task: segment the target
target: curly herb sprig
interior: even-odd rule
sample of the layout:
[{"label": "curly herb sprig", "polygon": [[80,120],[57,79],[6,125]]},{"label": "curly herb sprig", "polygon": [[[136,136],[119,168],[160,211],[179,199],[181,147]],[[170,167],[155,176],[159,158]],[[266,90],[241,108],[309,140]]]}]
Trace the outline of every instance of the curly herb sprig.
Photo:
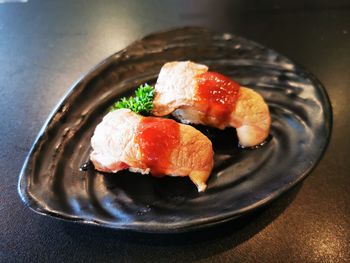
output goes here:
[{"label": "curly herb sprig", "polygon": [[146,84],[140,86],[135,92],[135,97],[125,98],[126,97],[123,98],[119,101],[113,104],[109,111],[113,111],[117,109],[127,108],[139,114],[145,115],[149,115],[151,112],[153,108],[153,100],[155,95],[154,88],[146,83]]}]

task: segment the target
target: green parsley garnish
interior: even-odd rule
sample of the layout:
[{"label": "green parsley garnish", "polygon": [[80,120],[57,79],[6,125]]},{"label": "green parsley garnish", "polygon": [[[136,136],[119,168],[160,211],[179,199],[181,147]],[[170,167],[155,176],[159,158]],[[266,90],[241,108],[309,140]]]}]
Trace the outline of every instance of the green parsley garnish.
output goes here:
[{"label": "green parsley garnish", "polygon": [[123,98],[119,101],[113,104],[109,111],[113,111],[117,109],[127,108],[139,114],[145,115],[149,115],[151,112],[153,108],[153,100],[155,95],[153,87],[147,84],[144,84],[139,87],[135,92],[135,97],[125,98],[126,97]]}]

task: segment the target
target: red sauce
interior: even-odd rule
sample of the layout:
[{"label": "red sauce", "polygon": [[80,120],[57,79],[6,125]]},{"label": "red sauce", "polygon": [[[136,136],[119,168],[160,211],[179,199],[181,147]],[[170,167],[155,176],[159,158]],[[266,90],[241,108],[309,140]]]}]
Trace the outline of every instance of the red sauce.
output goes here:
[{"label": "red sauce", "polygon": [[238,98],[240,85],[229,78],[225,76],[215,72],[207,72],[201,74],[197,76],[198,90],[199,103],[201,108],[205,113],[205,117],[214,117],[219,124],[227,122],[230,120],[230,116],[235,106],[235,104]]},{"label": "red sauce", "polygon": [[178,123],[172,120],[160,118],[150,117],[144,117],[141,121],[138,126],[138,131],[137,135],[135,139],[140,148],[142,161],[146,167],[151,169],[152,175],[158,176],[165,175],[168,168],[170,164],[170,158],[171,154],[175,147],[179,144],[180,140],[180,127]]}]

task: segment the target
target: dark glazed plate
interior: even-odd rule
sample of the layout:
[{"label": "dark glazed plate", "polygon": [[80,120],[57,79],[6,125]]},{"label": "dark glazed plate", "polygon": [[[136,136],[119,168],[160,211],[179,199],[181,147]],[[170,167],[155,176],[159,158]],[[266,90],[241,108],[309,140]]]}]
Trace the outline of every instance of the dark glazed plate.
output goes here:
[{"label": "dark glazed plate", "polygon": [[[331,128],[331,110],[327,94],[319,82],[309,73],[285,57],[252,41],[230,34],[218,34],[202,28],[192,28],[177,29],[150,35],[108,58],[94,68],[71,89],[44,126],[25,161],[19,180],[19,192],[24,203],[36,212],[70,220],[114,228],[148,232],[174,232],[185,231],[215,224],[237,217],[265,204],[290,188],[306,176],[321,158],[329,139]],[[175,60],[190,60],[208,65],[210,69],[228,75],[239,82],[260,92],[269,104],[272,117],[272,126],[269,140],[264,146],[257,149],[238,149],[234,129],[222,131],[200,127],[213,141],[215,153],[215,166],[206,192],[199,194],[188,178],[159,178],[126,172],[115,174],[103,174],[90,169],[84,172],[79,170],[80,165],[87,161],[90,150],[90,139],[95,128],[113,102],[121,97],[130,95],[137,86],[146,82],[154,83],[161,67],[165,62]]]}]

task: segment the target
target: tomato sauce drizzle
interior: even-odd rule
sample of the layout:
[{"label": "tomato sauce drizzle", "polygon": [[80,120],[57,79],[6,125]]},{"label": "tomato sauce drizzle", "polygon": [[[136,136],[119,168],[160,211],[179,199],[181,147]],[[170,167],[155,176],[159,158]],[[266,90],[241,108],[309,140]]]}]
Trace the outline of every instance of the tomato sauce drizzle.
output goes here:
[{"label": "tomato sauce drizzle", "polygon": [[150,168],[152,175],[157,176],[161,176],[166,174],[168,168],[171,163],[170,160],[171,154],[175,148],[180,142],[180,127],[178,123],[173,120],[151,117],[144,117],[139,124],[137,133],[135,141],[139,146],[141,151],[141,155],[142,161],[146,168]]},{"label": "tomato sauce drizzle", "polygon": [[205,114],[206,118],[211,117],[215,118],[218,123],[224,123],[230,121],[231,112],[234,110],[235,104],[238,98],[240,85],[234,81],[227,77],[218,73],[214,72],[206,72],[201,74],[197,75],[198,91],[199,103],[200,107]]}]

